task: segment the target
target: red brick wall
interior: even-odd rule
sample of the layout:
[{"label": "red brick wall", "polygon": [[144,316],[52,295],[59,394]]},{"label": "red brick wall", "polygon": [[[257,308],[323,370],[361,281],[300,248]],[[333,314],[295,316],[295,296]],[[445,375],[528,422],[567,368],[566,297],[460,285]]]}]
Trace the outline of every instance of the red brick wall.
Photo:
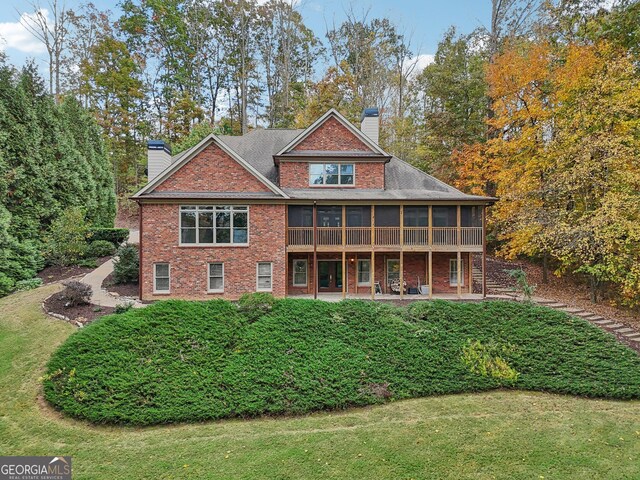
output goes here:
[{"label": "red brick wall", "polygon": [[[304,254],[290,254],[289,261],[289,267],[288,290],[289,294],[313,294],[315,277],[313,273],[313,256]],[[433,253],[432,263],[433,273],[433,293],[457,293],[457,287],[449,285],[449,260],[457,258],[455,253]],[[427,257],[425,253],[405,253],[403,261],[404,279],[408,288],[418,288],[418,276],[421,285],[428,284],[426,273]],[[356,259],[356,253],[348,253],[346,259],[347,291],[351,293],[370,294],[370,287],[357,286]],[[386,266],[387,260],[400,258],[398,253],[376,253],[375,260],[375,281],[380,283],[383,293],[392,293],[386,284]],[[292,267],[294,258],[308,259],[308,287],[293,287],[293,278]],[[461,291],[464,293],[469,291],[469,254],[463,253],[461,257],[464,263],[465,275]],[[318,260],[341,260],[341,253],[336,254],[318,254]],[[370,253],[364,252],[357,255],[357,259],[370,259]]]},{"label": "red brick wall", "polygon": [[[249,247],[182,247],[178,246],[179,236],[179,205],[171,204],[143,204],[142,209],[142,299],[147,300],[172,298],[195,299],[208,299],[222,296],[226,298],[237,299],[241,294],[256,292],[256,263],[263,261],[273,263],[272,277],[273,295],[281,297],[285,295],[285,215],[284,205],[249,205]],[[169,262],[171,274],[169,295],[153,295],[153,266],[154,262]],[[206,264],[210,262],[224,262],[225,282],[225,294],[207,294],[208,273]]]},{"label": "red brick wall", "polygon": [[[309,163],[300,161],[292,162],[286,161],[280,163],[279,172],[279,186],[282,188],[315,188],[320,190],[326,189],[337,188],[328,186],[319,186],[310,187],[309,182]],[[352,188],[361,189],[384,189],[385,185],[385,164],[381,162],[371,162],[355,161],[355,184]]]},{"label": "red brick wall", "polygon": [[293,149],[293,151],[302,150],[348,151],[373,151],[344,126],[335,117],[330,117],[312,133]]},{"label": "red brick wall", "polygon": [[155,191],[229,191],[264,192],[270,190],[264,184],[221,149],[213,143],[184,165],[169,178],[156,187]]}]

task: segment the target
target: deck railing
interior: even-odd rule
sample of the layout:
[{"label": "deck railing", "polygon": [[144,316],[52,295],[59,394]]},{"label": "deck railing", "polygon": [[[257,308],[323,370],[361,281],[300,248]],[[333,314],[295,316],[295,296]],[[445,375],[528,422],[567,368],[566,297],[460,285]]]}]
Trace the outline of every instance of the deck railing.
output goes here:
[{"label": "deck railing", "polygon": [[[436,247],[454,247],[458,245],[458,237],[460,233],[460,246],[471,247],[482,247],[482,227],[432,227],[431,232],[431,246]],[[391,247],[401,246],[401,227],[373,227],[374,246]],[[348,246],[372,246],[371,238],[372,232],[371,227],[345,227],[344,232],[344,244]],[[428,247],[430,234],[428,227],[403,227],[403,245],[410,247],[419,246]],[[317,246],[341,246],[343,242],[343,227],[317,227]],[[288,245],[313,247],[313,227],[288,227]]]}]

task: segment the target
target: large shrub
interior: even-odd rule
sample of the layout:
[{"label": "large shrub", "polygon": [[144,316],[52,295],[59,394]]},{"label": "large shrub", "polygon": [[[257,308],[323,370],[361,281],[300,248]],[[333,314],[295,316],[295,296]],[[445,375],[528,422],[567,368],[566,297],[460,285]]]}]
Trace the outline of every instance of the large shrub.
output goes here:
[{"label": "large shrub", "polygon": [[62,283],[65,287],[62,293],[69,306],[75,306],[89,304],[92,294],[92,287],[85,283],[75,280],[69,280]]},{"label": "large shrub", "polygon": [[116,252],[116,247],[111,242],[104,240],[93,240],[88,246],[85,254],[87,258],[92,258],[108,256],[112,255]]},{"label": "large shrub", "polygon": [[129,230],[124,228],[91,228],[89,232],[90,234],[90,239],[93,241],[106,241],[111,243],[116,247],[126,241],[129,235]]},{"label": "large shrub", "polygon": [[139,250],[138,245],[127,243],[118,248],[114,262],[114,281],[119,284],[128,283],[137,283],[139,278]]},{"label": "large shrub", "polygon": [[75,264],[86,255],[87,247],[88,227],[85,221],[85,213],[80,207],[74,207],[68,209],[52,223],[45,239],[45,256],[49,264],[55,265],[66,266]]},{"label": "large shrub", "polygon": [[[220,300],[205,302],[166,301],[119,315],[104,317],[71,336],[51,358],[44,383],[45,396],[54,406],[70,415],[100,423],[152,424],[277,414],[292,414],[370,404],[412,397],[480,391],[496,388],[517,388],[605,398],[640,398],[640,356],[586,321],[546,308],[512,302],[492,302],[469,304],[436,302],[413,308],[410,316],[404,309],[372,302],[350,301],[336,303],[308,300],[276,300],[269,311],[257,317],[254,309],[242,311],[233,303]],[[243,318],[246,311],[251,312],[252,323]]]}]

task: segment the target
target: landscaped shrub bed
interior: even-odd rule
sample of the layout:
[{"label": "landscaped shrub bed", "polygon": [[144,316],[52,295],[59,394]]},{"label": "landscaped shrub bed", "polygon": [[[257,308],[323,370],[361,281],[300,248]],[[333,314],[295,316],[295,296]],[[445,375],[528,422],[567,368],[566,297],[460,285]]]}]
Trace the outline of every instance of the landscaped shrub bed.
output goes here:
[{"label": "landscaped shrub bed", "polygon": [[72,335],[51,358],[44,381],[45,397],[57,408],[70,415],[99,423],[157,424],[273,414],[296,414],[324,409],[336,409],[420,396],[480,391],[502,387],[547,391],[585,396],[626,399],[640,398],[640,356],[587,322],[547,308],[512,302],[455,303],[440,301],[416,303],[406,308],[361,301],[329,302],[287,299],[276,301],[267,309],[262,302],[254,302],[263,315],[256,315],[247,301],[240,310],[235,303],[219,300],[204,302],[166,301],[118,315],[106,316]]}]

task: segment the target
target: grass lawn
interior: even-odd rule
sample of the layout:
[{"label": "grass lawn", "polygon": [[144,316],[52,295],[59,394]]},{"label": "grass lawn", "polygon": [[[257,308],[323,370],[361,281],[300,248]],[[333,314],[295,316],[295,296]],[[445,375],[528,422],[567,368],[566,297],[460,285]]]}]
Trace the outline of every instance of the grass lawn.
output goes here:
[{"label": "grass lawn", "polygon": [[40,377],[51,354],[75,329],[40,312],[40,302],[58,287],[50,286],[0,299],[0,451],[4,455],[73,455],[74,479],[167,478],[267,478],[282,479],[367,478],[536,479],[541,478],[640,479],[640,402],[596,400],[518,391],[498,391],[417,399],[337,413],[317,413],[305,417],[222,421],[201,424],[152,427],[97,427],[62,417],[39,404]]}]

